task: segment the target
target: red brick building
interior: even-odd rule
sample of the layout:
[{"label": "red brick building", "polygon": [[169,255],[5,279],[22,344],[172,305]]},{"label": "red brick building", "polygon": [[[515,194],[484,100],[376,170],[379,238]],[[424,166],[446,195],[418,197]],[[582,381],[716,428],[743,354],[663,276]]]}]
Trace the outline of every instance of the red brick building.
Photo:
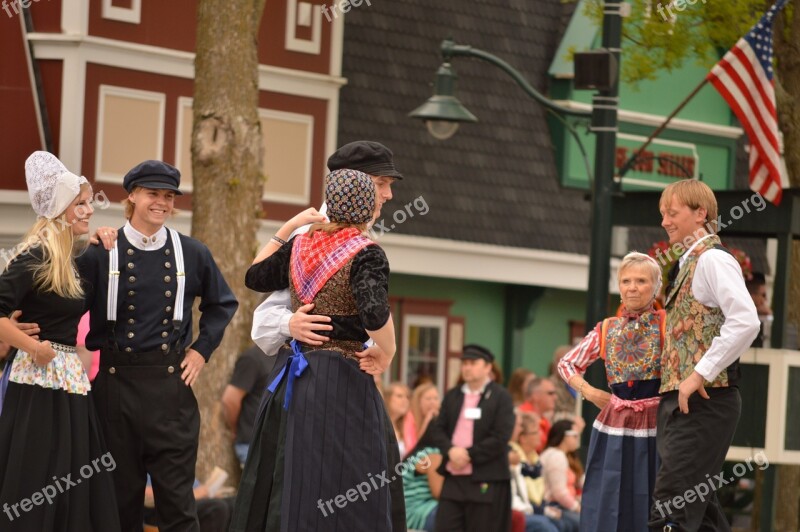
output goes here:
[{"label": "red brick building", "polygon": [[[144,159],[161,159],[178,167],[183,175],[182,187],[187,193],[178,203],[185,211],[191,208],[191,170],[190,147],[197,0],[7,0],[0,7],[0,111],[4,126],[0,130],[0,248],[15,242],[33,219],[25,191],[24,160],[33,150],[48,149],[57,154],[70,170],[86,176],[113,201],[111,208],[99,214],[97,221],[118,226],[120,219],[118,201],[125,196],[120,184],[127,170]],[[259,35],[259,108],[266,148],[264,172],[267,177],[264,206],[269,219],[284,220],[303,206],[321,203],[326,156],[335,149],[340,88],[346,82],[341,76],[343,17],[323,18],[321,3],[315,0],[267,0]],[[189,222],[185,216],[174,223],[179,226]],[[22,5],[30,6],[23,17]]]}]

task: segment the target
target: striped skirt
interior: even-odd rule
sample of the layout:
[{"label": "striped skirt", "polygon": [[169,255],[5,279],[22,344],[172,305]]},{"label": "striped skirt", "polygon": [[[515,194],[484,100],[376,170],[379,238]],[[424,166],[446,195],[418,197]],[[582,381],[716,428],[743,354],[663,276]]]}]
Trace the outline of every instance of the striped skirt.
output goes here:
[{"label": "striped skirt", "polygon": [[660,397],[631,401],[622,400],[613,395],[611,401],[602,409],[593,425],[586,467],[586,477],[583,491],[580,527],[581,532],[648,532],[647,524],[658,463],[656,444],[656,416]]},{"label": "striped skirt", "polygon": [[[346,359],[339,352],[322,350],[306,352],[301,366],[286,359],[291,352],[282,349],[270,379],[271,383],[255,425],[253,440],[243,472],[230,532],[258,530],[273,532],[313,531],[326,532],[397,532],[405,529],[401,479],[395,476],[391,454],[400,462],[395,442],[386,437],[390,427],[382,400],[371,376],[361,371],[354,360]],[[399,525],[393,517],[396,512],[401,520]]]}]

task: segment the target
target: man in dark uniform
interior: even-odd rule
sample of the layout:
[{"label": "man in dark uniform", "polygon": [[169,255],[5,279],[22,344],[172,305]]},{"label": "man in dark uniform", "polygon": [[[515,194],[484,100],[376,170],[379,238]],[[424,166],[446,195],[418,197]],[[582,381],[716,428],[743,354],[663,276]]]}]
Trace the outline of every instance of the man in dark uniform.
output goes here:
[{"label": "man in dark uniform", "polygon": [[492,531],[503,532],[510,530],[511,514],[510,472],[508,459],[509,443],[515,423],[513,401],[509,393],[490,378],[494,354],[479,345],[466,345],[463,350],[461,372],[464,384],[448,391],[444,398],[439,415],[429,428],[432,444],[440,449],[443,460],[438,472],[445,477],[440,497],[435,526],[437,532],[459,531],[474,532]]},{"label": "man in dark uniform", "polygon": [[[85,283],[92,321],[85,345],[91,350],[101,350],[100,372],[95,380],[93,394],[108,449],[118,464],[114,476],[122,530],[141,532],[146,474],[151,475],[160,531],[199,531],[193,489],[200,419],[197,403],[191,387],[219,342],[238,305],[207,247],[198,241],[164,227],[165,220],[172,214],[180,180],[179,170],[161,161],[146,161],[133,168],[124,178],[123,186],[129,194],[125,207],[127,220],[110,252],[99,246],[90,246],[77,263]],[[196,297],[200,298],[199,334],[193,343],[191,308]]]}]

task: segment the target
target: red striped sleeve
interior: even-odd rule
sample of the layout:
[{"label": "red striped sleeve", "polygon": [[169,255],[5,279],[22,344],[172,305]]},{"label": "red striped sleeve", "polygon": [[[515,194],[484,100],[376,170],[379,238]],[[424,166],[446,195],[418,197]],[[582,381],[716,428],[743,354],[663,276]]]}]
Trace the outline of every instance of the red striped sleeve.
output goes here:
[{"label": "red striped sleeve", "polygon": [[568,383],[571,378],[577,374],[583,375],[588,367],[600,357],[599,346],[600,331],[602,322],[586,335],[582,341],[578,344],[561,359],[557,367],[558,372],[562,379]]}]

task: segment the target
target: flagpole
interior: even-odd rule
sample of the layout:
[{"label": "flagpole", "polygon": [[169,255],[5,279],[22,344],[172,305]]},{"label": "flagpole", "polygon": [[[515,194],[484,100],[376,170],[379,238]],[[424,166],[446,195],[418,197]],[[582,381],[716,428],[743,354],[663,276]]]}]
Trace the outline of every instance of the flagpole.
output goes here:
[{"label": "flagpole", "polygon": [[668,125],[671,121],[705,85],[709,81],[706,76],[702,82],[695,87],[695,88],[678,106],[666,119],[647,139],[644,143],[624,164],[621,168],[618,174],[619,178],[623,177],[633,166],[637,160],[649,145]]}]

